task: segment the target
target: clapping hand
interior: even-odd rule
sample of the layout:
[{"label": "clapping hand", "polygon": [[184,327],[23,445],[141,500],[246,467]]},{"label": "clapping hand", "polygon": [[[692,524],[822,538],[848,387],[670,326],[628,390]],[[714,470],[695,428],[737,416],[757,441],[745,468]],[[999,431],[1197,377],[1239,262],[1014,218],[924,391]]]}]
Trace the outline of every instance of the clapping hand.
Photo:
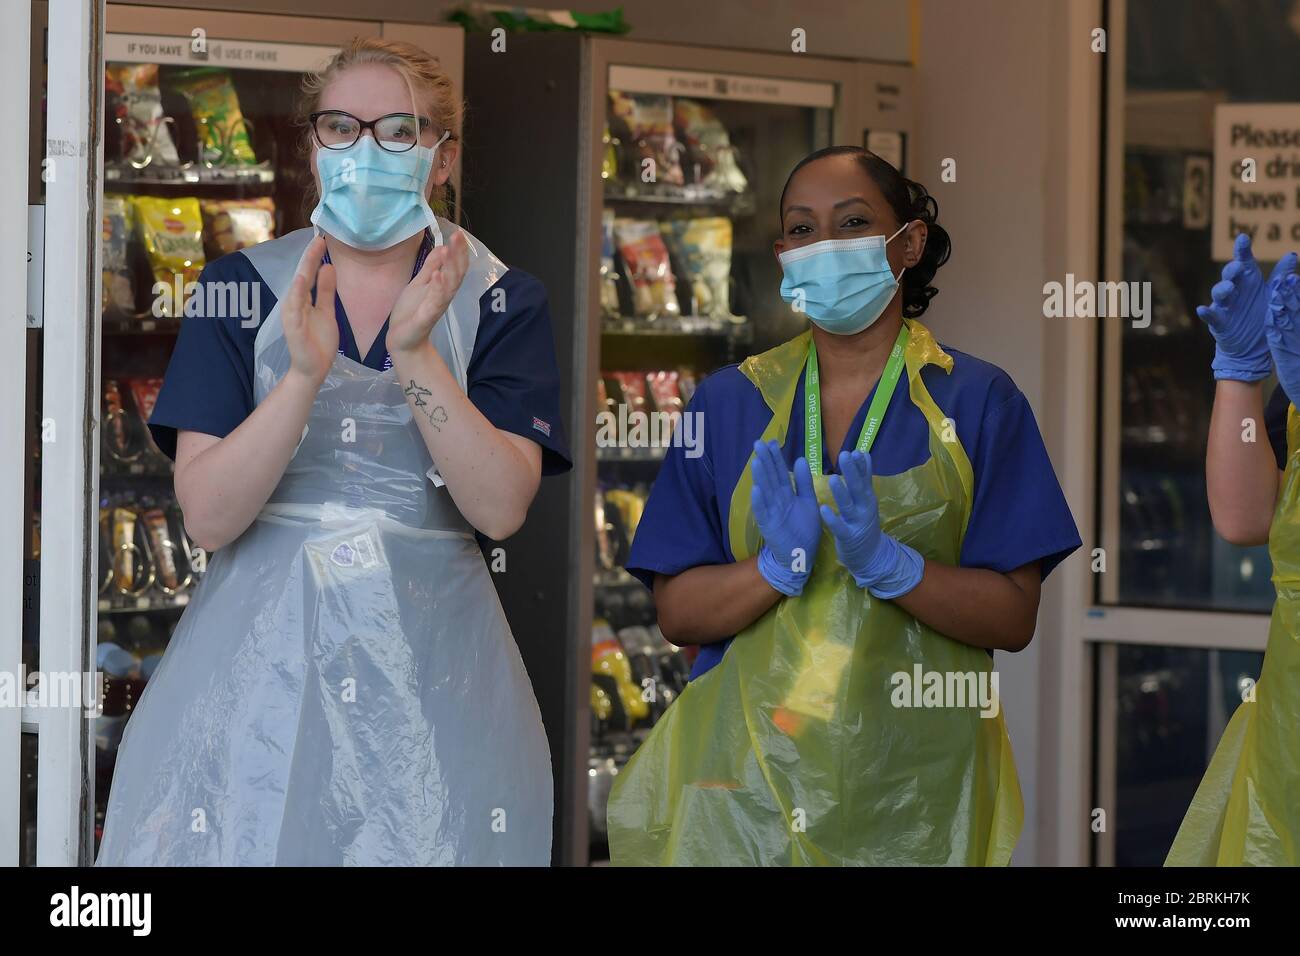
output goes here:
[{"label": "clapping hand", "polygon": [[878,503],[872,483],[872,462],[869,453],[856,451],[850,454],[842,451],[838,459],[840,472],[829,479],[830,490],[838,508],[838,513],[826,505],[821,505],[821,517],[833,536],[840,561],[849,570],[859,587],[868,588],[875,597],[891,599],[909,592],[919,584],[923,575],[924,561],[919,553],[883,532],[880,523]]},{"label": "clapping hand", "polygon": [[753,483],[751,498],[752,511],[764,541],[758,557],[758,571],[773,588],[789,596],[799,595],[810,574],[821,534],[817,500],[808,463],[801,457],[795,462],[793,488],[778,446],[774,441],[755,441],[751,468]]},{"label": "clapping hand", "polygon": [[1295,272],[1297,261],[1296,253],[1289,253],[1276,264],[1267,283],[1253,255],[1249,236],[1243,232],[1237,236],[1234,246],[1234,257],[1223,268],[1220,281],[1211,290],[1211,305],[1197,307],[1197,314],[1207,325],[1216,342],[1216,351],[1212,366],[1216,380],[1259,381],[1268,376],[1270,347],[1265,335],[1265,325],[1273,283]]},{"label": "clapping hand", "polygon": [[402,291],[390,315],[386,344],[390,354],[417,349],[424,343],[453,300],[468,270],[468,242],[458,229],[449,240],[429,253],[418,273]]},{"label": "clapping hand", "polygon": [[[321,263],[326,248],[324,236],[318,236],[308,245],[280,308],[280,317],[291,361],[291,370],[301,374],[318,388],[336,359],[339,345],[339,332],[335,310],[336,275],[333,265]],[[315,302],[310,296],[313,284],[316,288]]]}]

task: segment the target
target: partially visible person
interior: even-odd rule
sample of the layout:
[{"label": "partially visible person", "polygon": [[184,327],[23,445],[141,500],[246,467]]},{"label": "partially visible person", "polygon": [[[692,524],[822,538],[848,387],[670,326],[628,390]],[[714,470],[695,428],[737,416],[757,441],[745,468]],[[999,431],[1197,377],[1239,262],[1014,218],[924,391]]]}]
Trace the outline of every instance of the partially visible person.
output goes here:
[{"label": "partially visible person", "polygon": [[[1229,721],[1166,859],[1166,866],[1296,865],[1300,860],[1300,663],[1300,420],[1293,400],[1300,396],[1300,294],[1296,253],[1287,253],[1266,280],[1252,253],[1249,237],[1242,233],[1235,241],[1234,256],[1211,291],[1211,303],[1196,310],[1217,343],[1212,368],[1216,383],[1206,462],[1207,495],[1215,529],[1229,542],[1244,546],[1269,544],[1276,598],[1260,679]],[[1265,406],[1264,383],[1275,368],[1280,383]]]}]

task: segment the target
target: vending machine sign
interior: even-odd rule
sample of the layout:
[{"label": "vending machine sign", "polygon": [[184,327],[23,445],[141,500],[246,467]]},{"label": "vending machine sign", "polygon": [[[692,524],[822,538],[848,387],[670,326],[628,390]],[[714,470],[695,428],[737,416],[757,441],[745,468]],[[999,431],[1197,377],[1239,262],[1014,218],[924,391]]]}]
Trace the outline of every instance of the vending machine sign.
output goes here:
[{"label": "vending machine sign", "polygon": [[609,88],[629,93],[648,93],[824,108],[835,106],[835,85],[831,83],[773,77],[765,77],[622,65],[611,65],[609,71]]},{"label": "vending machine sign", "polygon": [[234,40],[201,36],[168,36],[143,34],[109,33],[105,40],[105,61],[141,62],[175,65],[203,64],[248,69],[307,72],[319,69],[338,51],[336,47],[292,43]]}]

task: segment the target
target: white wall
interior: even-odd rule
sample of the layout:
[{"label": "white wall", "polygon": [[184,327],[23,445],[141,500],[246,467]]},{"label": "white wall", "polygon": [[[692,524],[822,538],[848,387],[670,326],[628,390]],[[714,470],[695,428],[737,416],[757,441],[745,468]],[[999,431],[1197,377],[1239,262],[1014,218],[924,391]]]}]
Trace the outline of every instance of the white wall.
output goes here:
[{"label": "white wall", "polygon": [[[1029,399],[1061,479],[1065,454],[1059,400],[1048,378],[1049,356],[1059,335],[1042,313],[1044,281],[1062,278],[1061,233],[1066,227],[1066,184],[1061,131],[1066,104],[1065,45],[1074,41],[1060,0],[922,0],[917,71],[916,165],[909,171],[939,200],[939,220],[952,236],[953,254],[936,279],[940,290],[925,318],[941,340],[1004,367]],[[1064,577],[1076,573],[1077,555],[1048,577],[1036,640],[1021,654],[997,654],[1002,695],[1026,804],[1025,828],[1013,861],[1024,864],[1052,862],[1060,805],[1055,784],[1055,648],[1062,638]],[[956,182],[940,182],[940,163],[947,158],[956,159]],[[1071,502],[1086,542],[1089,537],[1076,502]]]}]

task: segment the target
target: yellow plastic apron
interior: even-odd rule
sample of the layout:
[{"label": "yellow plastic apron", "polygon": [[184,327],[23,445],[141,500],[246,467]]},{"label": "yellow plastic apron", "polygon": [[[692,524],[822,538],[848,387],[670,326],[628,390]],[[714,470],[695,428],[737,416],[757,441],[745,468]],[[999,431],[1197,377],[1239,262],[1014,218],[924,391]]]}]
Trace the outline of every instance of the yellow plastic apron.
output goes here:
[{"label": "yellow plastic apron", "polygon": [[1296,839],[1300,832],[1300,415],[1292,404],[1288,417],[1288,458],[1281,495],[1270,530],[1269,543],[1276,597],[1262,671],[1251,701],[1243,701],[1230,720],[1169,852],[1165,866],[1295,866],[1300,860]]},{"label": "yellow plastic apron", "polygon": [[[785,599],[736,637],[719,664],[693,682],[666,713],[614,783],[607,812],[611,861],[623,865],[843,865],[934,864],[1001,865],[1008,863],[1022,826],[1023,806],[1004,716],[983,717],[973,699],[967,706],[895,706],[919,701],[895,675],[913,679],[928,671],[987,682],[992,662],[986,651],[950,640],[857,585],[838,559],[831,534],[824,529],[812,573],[800,596]],[[970,512],[973,481],[968,457],[923,384],[919,370],[929,362],[951,371],[952,361],[922,325],[912,321],[905,357],[910,398],[930,422],[930,460],[899,475],[873,478],[884,530],[934,561],[956,565]],[[784,445],[797,385],[808,353],[809,332],[740,365],[774,414],[762,437]],[[730,500],[731,549],[738,562],[756,553],[762,541],[750,511],[751,471],[747,466]],[[814,479],[819,500],[832,504],[825,475]]]}]

